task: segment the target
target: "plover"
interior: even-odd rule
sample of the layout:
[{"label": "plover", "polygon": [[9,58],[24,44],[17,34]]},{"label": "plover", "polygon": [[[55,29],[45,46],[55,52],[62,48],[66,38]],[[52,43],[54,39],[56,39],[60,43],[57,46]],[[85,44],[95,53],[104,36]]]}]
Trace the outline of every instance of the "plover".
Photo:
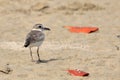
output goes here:
[{"label": "plover", "polygon": [[33,62],[34,60],[33,59],[32,52],[31,48],[33,47],[37,47],[37,51],[38,61],[37,60],[38,63],[42,61],[41,60],[39,54],[39,48],[40,46],[43,42],[45,38],[45,34],[42,32],[45,30],[50,30],[50,29],[45,27],[41,24],[35,24],[30,32],[27,34],[25,42],[24,47],[29,47],[30,53],[30,55]]}]

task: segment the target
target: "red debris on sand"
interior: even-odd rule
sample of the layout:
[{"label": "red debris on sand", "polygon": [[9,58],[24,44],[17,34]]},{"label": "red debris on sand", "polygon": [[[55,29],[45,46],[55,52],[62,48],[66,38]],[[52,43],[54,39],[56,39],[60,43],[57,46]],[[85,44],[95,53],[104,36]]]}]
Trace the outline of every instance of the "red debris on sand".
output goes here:
[{"label": "red debris on sand", "polygon": [[89,73],[79,70],[68,70],[68,71],[71,75],[78,76],[88,76],[89,74]]},{"label": "red debris on sand", "polygon": [[89,33],[97,31],[99,29],[96,27],[82,27],[70,26],[66,26],[63,28],[67,28],[70,32],[79,33]]}]

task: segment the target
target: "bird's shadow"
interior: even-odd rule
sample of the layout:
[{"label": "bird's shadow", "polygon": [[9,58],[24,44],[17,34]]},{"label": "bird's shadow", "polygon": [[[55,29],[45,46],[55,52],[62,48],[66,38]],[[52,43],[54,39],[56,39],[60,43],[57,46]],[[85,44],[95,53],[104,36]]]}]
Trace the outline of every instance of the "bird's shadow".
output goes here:
[{"label": "bird's shadow", "polygon": [[61,59],[49,59],[47,60],[42,60],[39,62],[36,63],[46,63],[59,60],[63,60]]}]

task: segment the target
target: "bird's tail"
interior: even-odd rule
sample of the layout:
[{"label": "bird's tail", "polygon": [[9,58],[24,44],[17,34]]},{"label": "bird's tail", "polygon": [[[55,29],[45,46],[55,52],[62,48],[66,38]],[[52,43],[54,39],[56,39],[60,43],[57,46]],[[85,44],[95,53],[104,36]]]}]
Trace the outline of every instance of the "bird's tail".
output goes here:
[{"label": "bird's tail", "polygon": [[29,40],[25,40],[27,41],[25,42],[24,47],[28,47],[30,45],[30,41]]},{"label": "bird's tail", "polygon": [[28,47],[29,45],[28,44],[24,44],[24,47]]}]

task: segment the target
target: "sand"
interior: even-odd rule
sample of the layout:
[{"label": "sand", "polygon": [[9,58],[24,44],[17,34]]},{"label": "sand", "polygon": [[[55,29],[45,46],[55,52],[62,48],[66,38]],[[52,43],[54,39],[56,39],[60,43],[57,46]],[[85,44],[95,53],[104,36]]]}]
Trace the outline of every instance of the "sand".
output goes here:
[{"label": "sand", "polygon": [[[0,0],[0,62],[0,70],[5,70],[7,63],[12,70],[9,74],[5,74],[0,71],[0,80],[120,80],[120,49],[119,51],[120,43],[120,38],[117,37],[117,35],[120,35],[120,12],[119,7],[120,9],[120,4],[119,0],[63,0]],[[38,23],[41,23],[50,28],[52,31],[45,31],[46,38],[40,49],[40,53],[41,59],[45,61],[45,63],[36,64],[36,63],[30,61],[29,49],[23,47],[24,41],[26,35],[31,29],[33,25]],[[65,26],[94,26],[99,28],[99,31],[92,33],[88,34],[80,33],[70,33],[67,29],[63,28]],[[69,75],[67,71],[69,69],[79,69],[89,73],[90,75],[86,77],[81,77]],[[34,47],[33,52],[34,59],[37,60],[36,49]]]}]

